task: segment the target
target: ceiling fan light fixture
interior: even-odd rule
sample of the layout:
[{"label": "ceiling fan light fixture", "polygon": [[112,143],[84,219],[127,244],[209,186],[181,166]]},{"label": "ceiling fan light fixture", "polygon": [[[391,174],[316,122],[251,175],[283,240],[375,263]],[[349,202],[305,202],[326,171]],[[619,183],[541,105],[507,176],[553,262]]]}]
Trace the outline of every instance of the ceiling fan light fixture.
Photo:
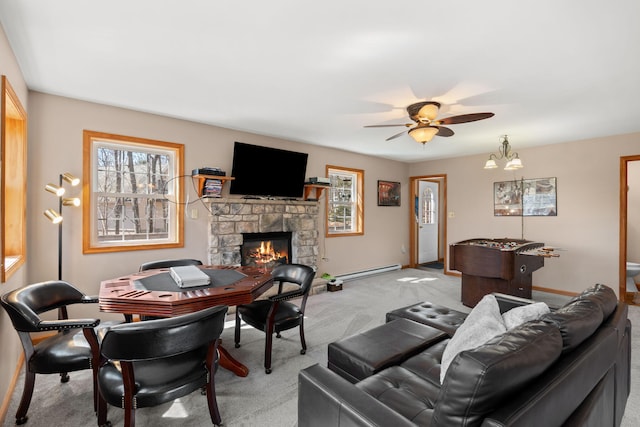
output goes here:
[{"label": "ceiling fan light fixture", "polygon": [[409,131],[409,135],[417,142],[424,144],[432,140],[432,139],[438,132],[440,128],[433,126],[426,125],[424,126],[418,126],[410,130]]},{"label": "ceiling fan light fixture", "polygon": [[420,118],[427,119],[430,121],[434,120],[437,116],[439,109],[439,105],[437,104],[429,103],[420,108],[419,112],[418,110],[418,115]]}]

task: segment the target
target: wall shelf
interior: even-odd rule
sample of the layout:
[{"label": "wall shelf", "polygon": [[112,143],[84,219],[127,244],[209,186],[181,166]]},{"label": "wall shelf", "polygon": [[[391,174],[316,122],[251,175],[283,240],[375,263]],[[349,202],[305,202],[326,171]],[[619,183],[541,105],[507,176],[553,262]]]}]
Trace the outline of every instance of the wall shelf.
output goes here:
[{"label": "wall shelf", "polygon": [[324,189],[331,187],[329,185],[309,184],[304,184],[304,200],[317,200],[321,197]]},{"label": "wall shelf", "polygon": [[222,186],[227,181],[233,180],[234,177],[225,176],[209,175],[198,174],[196,175],[192,175],[192,179],[196,186],[196,190],[199,197],[208,197],[202,194],[203,192],[204,184],[207,179],[217,180],[222,181]]}]

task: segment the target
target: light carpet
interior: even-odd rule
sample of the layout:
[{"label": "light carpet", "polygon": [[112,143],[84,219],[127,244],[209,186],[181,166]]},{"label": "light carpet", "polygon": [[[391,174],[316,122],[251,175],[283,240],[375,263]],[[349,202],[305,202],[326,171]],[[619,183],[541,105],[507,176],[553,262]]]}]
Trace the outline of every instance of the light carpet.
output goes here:
[{"label": "light carpet", "polygon": [[[250,375],[245,378],[237,377],[225,369],[219,369],[215,376],[218,401],[224,425],[230,427],[256,426],[279,427],[292,427],[297,425],[297,375],[300,370],[317,363],[327,366],[327,344],[339,339],[384,323],[385,312],[422,301],[430,301],[460,311],[471,311],[460,303],[460,279],[442,274],[435,270],[404,269],[344,282],[342,292],[322,292],[311,296],[307,305],[305,327],[308,349],[306,355],[300,355],[299,335],[296,329],[284,332],[281,339],[274,339],[272,374],[266,375],[263,368],[264,334],[251,328],[242,329],[242,347],[235,349],[233,343],[233,317],[228,317],[229,322],[222,335],[223,344],[234,357],[250,368]],[[92,410],[92,396],[90,374],[86,372],[71,373],[71,382],[60,384],[58,375],[38,375],[28,421],[27,427],[52,426],[87,426],[98,425]],[[136,411],[136,425],[140,427],[200,425],[211,425],[205,397],[196,392],[188,396],[154,408],[143,408]],[[631,392],[622,426],[627,427],[640,425],[640,350],[638,329],[633,329],[633,336]],[[561,306],[568,297],[534,291],[533,298],[553,306]],[[12,427],[22,387],[21,377],[3,425]],[[116,426],[123,426],[123,411],[117,408],[109,407],[109,420]],[[630,307],[630,317],[634,325],[640,325],[640,307]]]}]

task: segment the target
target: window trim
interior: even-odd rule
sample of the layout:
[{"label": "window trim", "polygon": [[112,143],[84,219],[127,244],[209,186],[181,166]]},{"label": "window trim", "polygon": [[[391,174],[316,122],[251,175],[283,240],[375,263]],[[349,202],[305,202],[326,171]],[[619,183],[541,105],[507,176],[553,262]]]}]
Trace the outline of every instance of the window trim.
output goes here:
[{"label": "window trim", "polygon": [[329,193],[325,198],[325,237],[329,238],[336,237],[359,236],[364,234],[364,170],[333,165],[326,165],[325,173],[328,178],[331,170],[344,171],[344,172],[354,174],[356,177],[356,195],[355,205],[356,213],[354,219],[354,227],[355,231],[341,232],[330,231],[329,227],[330,195]]},{"label": "window trim", "polygon": [[[176,143],[93,131],[83,130],[83,254],[146,250],[184,247],[184,206],[183,202],[184,186],[184,145]],[[139,240],[128,242],[119,242],[97,243],[94,233],[96,229],[95,224],[95,192],[93,191],[95,155],[95,142],[121,144],[131,146],[139,146],[143,150],[151,148],[173,151],[174,155],[175,191],[174,196],[175,222],[172,221],[171,227],[174,228],[174,238],[170,241],[149,242],[143,243]]]},{"label": "window trim", "polygon": [[27,210],[27,130],[27,113],[6,76],[1,75],[0,126],[1,131],[0,140],[0,170],[0,251],[1,261],[0,282],[6,282],[26,262],[27,252],[26,226],[27,222],[26,214]]}]

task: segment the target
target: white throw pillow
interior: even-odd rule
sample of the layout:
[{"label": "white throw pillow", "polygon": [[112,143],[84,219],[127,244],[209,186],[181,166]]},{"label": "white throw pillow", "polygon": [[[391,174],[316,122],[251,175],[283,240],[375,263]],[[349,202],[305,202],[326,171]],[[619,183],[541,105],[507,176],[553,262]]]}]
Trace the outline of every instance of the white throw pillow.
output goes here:
[{"label": "white throw pillow", "polygon": [[506,328],[495,296],[488,294],[483,297],[468,315],[463,323],[456,331],[443,352],[441,364],[440,382],[443,383],[448,367],[457,354],[462,351],[478,347],[494,337],[505,332]]},{"label": "white throw pillow", "polygon": [[506,328],[509,330],[525,322],[537,319],[543,315],[549,313],[550,310],[547,304],[543,302],[538,302],[513,308],[502,315]]}]

